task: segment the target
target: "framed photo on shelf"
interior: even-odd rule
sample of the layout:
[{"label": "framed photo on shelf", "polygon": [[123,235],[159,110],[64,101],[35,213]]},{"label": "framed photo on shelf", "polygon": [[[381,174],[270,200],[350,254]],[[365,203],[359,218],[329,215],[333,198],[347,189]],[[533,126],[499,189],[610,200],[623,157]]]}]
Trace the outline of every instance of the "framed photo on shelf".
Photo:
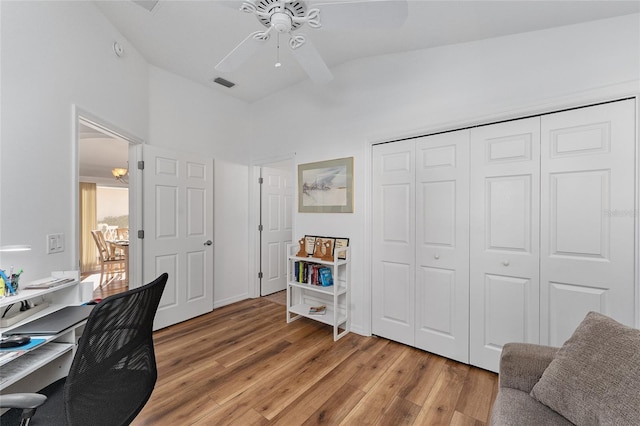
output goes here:
[{"label": "framed photo on shelf", "polygon": [[305,250],[308,256],[312,256],[314,254],[315,248],[315,243],[317,238],[320,238],[316,236],[306,235],[305,236],[304,238],[305,242]]},{"label": "framed photo on shelf", "polygon": [[334,251],[334,255],[337,250],[338,254],[338,259],[346,259],[346,252],[344,251],[341,252],[339,249],[341,248],[348,247],[349,245],[349,238],[335,238]]},{"label": "framed photo on shelf", "polygon": [[303,213],[307,212],[316,213],[353,213],[353,157],[338,159],[298,165],[298,211]]},{"label": "framed photo on shelf", "polygon": [[[322,257],[333,257],[333,248],[335,245],[335,238],[325,237],[316,237],[316,248],[313,254],[314,256],[319,258]],[[326,245],[328,242],[330,245],[328,249],[329,251],[328,255],[326,251],[327,250]],[[319,254],[318,252],[319,249]]]}]

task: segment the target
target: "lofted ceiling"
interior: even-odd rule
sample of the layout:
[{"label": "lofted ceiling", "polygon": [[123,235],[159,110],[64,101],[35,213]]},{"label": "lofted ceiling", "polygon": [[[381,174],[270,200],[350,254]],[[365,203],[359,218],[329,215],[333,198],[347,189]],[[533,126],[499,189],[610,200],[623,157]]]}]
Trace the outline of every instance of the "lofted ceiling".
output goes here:
[{"label": "lofted ceiling", "polygon": [[[286,48],[279,50],[282,67],[276,68],[276,37],[272,37],[260,50],[237,70],[226,73],[217,72],[214,68],[218,62],[250,33],[265,30],[255,16],[238,11],[241,1],[225,0],[201,0],[197,1],[175,0],[111,0],[94,2],[104,15],[151,64],[244,101],[253,102],[308,78]],[[354,59],[466,42],[607,18],[640,12],[640,1],[452,1],[432,1],[408,0],[408,18],[402,28],[390,30],[343,30],[313,29],[305,26],[297,30],[309,37],[330,69]],[[233,88],[226,88],[212,82],[216,76],[237,83]],[[306,1],[310,6],[339,0]]]}]

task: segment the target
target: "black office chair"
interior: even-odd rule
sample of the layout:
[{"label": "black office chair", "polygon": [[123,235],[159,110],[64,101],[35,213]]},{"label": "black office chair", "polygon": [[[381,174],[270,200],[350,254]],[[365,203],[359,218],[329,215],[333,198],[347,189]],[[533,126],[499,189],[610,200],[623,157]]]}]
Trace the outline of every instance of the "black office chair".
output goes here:
[{"label": "black office chair", "polygon": [[[88,318],[68,375],[44,389],[43,393],[49,394],[48,398],[41,394],[12,394],[0,396],[0,408],[14,408],[2,416],[1,422],[3,426],[19,421],[21,425],[102,425],[109,426],[130,424],[143,408],[152,393],[157,377],[157,372],[152,335],[153,321],[169,274],[163,273],[150,284],[108,297],[95,306]],[[31,419],[37,408],[38,414]]]}]

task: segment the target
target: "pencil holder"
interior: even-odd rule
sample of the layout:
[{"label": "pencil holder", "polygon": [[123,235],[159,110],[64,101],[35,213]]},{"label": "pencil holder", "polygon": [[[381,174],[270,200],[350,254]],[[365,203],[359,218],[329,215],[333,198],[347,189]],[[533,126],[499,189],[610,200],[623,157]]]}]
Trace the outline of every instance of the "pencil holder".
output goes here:
[{"label": "pencil holder", "polygon": [[[12,278],[11,282],[10,286],[11,285],[13,291],[10,293],[14,294],[18,294],[19,282],[20,277],[15,275]],[[9,289],[5,289],[5,291],[7,290]]]},{"label": "pencil holder", "polygon": [[0,295],[5,296],[12,296],[18,294],[19,282],[19,275],[12,275],[13,280],[5,279],[6,276],[3,271],[1,271],[0,284],[2,287],[0,290]]}]

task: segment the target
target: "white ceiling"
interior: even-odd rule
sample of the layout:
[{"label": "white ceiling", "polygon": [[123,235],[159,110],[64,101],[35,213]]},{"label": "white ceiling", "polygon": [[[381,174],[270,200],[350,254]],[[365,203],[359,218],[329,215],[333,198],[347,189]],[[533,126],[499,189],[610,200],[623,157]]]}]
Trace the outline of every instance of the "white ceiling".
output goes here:
[{"label": "white ceiling", "polygon": [[79,175],[82,181],[88,181],[111,186],[122,186],[122,184],[118,183],[113,176],[111,170],[114,168],[127,168],[128,163],[128,151],[129,143],[123,140],[109,135],[99,130],[84,124],[80,123],[78,130],[79,149],[78,147]]},{"label": "white ceiling", "polygon": [[[245,101],[251,102],[309,78],[285,49],[281,49],[282,68],[275,68],[275,37],[257,54],[236,71],[224,74],[215,71],[214,67],[223,57],[251,32],[265,29],[254,16],[235,10],[241,1],[203,0],[194,1],[174,0],[159,0],[152,13],[130,0],[95,1],[101,11],[126,38],[151,64]],[[640,12],[640,1],[428,1],[408,0],[408,19],[403,27],[395,30],[329,31],[305,28],[299,29],[308,35],[330,68],[358,58],[381,55],[471,41]],[[117,184],[111,174],[111,168],[127,166],[127,142],[109,136],[83,124],[80,128],[79,170],[80,176],[93,177],[95,181]],[[236,83],[235,87],[228,89],[211,82],[217,75]],[[307,1],[309,5],[340,1],[336,0],[322,0],[317,2]]]},{"label": "white ceiling", "polygon": [[[250,33],[265,29],[254,16],[229,7],[229,3],[239,6],[240,1],[205,0],[195,1],[160,0],[151,12],[129,0],[97,1],[99,9],[139,52],[153,65],[243,100],[251,102],[306,79],[306,75],[285,48],[280,49],[283,67],[274,68],[276,53],[276,37],[272,37],[264,47],[238,70],[224,74],[215,71],[214,66]],[[430,1],[408,0],[408,18],[403,28],[392,30],[327,30],[302,27],[296,31],[307,34],[330,68],[358,58],[422,49],[543,29],[640,12],[640,1]],[[235,87],[228,89],[211,81],[219,76],[236,83]],[[309,6],[340,0],[307,1]]]}]

